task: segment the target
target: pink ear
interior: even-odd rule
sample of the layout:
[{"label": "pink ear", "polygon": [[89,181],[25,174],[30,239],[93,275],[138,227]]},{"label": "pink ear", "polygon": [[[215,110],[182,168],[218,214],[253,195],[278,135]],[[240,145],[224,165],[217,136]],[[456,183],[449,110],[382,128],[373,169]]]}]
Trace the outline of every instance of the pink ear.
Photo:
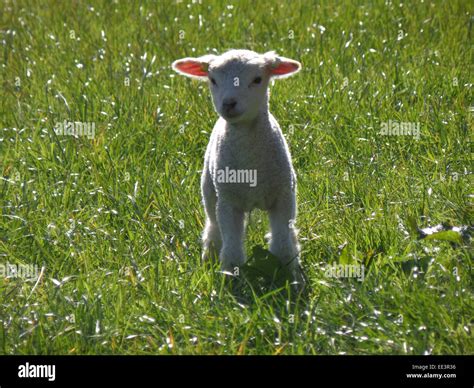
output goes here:
[{"label": "pink ear", "polygon": [[205,69],[206,65],[196,60],[188,59],[184,59],[174,62],[173,67],[179,72],[193,76],[207,76],[209,72]]},{"label": "pink ear", "polygon": [[291,61],[282,61],[275,67],[271,67],[270,71],[272,75],[284,75],[293,73],[299,70],[301,68],[300,67],[299,63]]}]

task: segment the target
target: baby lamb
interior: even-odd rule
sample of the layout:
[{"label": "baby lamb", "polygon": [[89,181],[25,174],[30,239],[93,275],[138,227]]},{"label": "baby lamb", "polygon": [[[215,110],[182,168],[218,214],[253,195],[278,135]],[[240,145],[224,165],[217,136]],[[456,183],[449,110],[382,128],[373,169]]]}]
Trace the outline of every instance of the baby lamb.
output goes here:
[{"label": "baby lamb", "polygon": [[296,178],[287,144],[277,121],[269,111],[269,83],[272,79],[288,77],[301,69],[300,62],[279,56],[274,51],[261,54],[247,50],[231,50],[219,56],[207,55],[197,58],[190,57],[177,60],[171,66],[176,72],[195,79],[208,81],[215,109],[220,116],[213,129],[206,152],[201,180],[201,187],[206,216],[206,221],[203,237],[203,260],[218,252],[222,270],[235,273],[235,269],[245,262],[244,242],[245,222],[245,213],[257,208],[268,211],[271,228],[270,252],[281,260],[282,264],[288,266],[294,277],[295,282],[302,285],[303,279],[299,262],[299,247],[295,225],[296,215]]}]

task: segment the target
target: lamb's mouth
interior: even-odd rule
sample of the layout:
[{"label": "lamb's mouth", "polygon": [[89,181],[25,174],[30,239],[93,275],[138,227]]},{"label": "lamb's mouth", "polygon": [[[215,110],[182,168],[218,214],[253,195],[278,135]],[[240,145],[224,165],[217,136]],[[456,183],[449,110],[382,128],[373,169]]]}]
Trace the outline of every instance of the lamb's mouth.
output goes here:
[{"label": "lamb's mouth", "polygon": [[242,117],[242,112],[229,112],[227,113],[223,113],[222,116],[225,120],[231,121],[235,121],[235,119],[238,119],[241,115]]}]

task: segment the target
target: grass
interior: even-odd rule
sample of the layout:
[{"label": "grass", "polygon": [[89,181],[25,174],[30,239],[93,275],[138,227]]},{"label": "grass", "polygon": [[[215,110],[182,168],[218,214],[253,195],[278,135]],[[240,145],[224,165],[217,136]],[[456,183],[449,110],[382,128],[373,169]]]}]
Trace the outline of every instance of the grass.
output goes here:
[{"label": "grass", "polygon": [[[472,143],[473,5],[468,1],[383,2],[327,2],[291,1],[291,6],[269,1],[170,2],[114,2],[4,1],[0,15],[1,35],[0,157],[1,167],[0,264],[30,264],[43,268],[40,280],[0,276],[0,354],[474,354],[472,245],[469,240],[457,245],[443,240],[420,240],[410,230],[410,218],[423,228],[444,222],[454,226],[472,225]],[[202,265],[200,239],[204,219],[198,183],[205,149],[215,117],[206,85],[174,75],[169,64],[177,58],[224,51],[230,48],[246,48],[261,52],[272,50],[303,62],[304,69],[295,77],[274,83],[270,107],[287,137],[298,178],[298,219],[303,263],[308,281],[307,292],[296,302],[289,302],[289,287],[258,289],[241,280],[231,288],[215,267]],[[367,264],[364,281],[325,276],[326,265],[340,261]],[[94,138],[55,135],[54,126],[64,120],[96,123]],[[263,245],[268,223],[263,213],[254,212],[248,232],[247,251]],[[390,121],[420,123],[420,137],[379,135],[382,123]]]}]

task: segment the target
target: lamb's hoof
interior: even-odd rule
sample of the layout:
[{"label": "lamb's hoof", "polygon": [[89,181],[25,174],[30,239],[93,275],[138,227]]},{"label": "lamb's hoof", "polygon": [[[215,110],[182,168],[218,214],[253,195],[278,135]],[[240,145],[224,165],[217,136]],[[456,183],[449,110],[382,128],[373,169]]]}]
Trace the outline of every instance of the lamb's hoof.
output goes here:
[{"label": "lamb's hoof", "polygon": [[300,295],[302,294],[306,291],[306,287],[307,283],[305,275],[301,267],[298,265],[299,266],[292,270],[293,280],[291,284],[292,289],[294,290],[296,294]]},{"label": "lamb's hoof", "polygon": [[207,262],[217,262],[219,257],[219,252],[212,243],[210,245],[204,248],[201,258],[204,263]]}]

